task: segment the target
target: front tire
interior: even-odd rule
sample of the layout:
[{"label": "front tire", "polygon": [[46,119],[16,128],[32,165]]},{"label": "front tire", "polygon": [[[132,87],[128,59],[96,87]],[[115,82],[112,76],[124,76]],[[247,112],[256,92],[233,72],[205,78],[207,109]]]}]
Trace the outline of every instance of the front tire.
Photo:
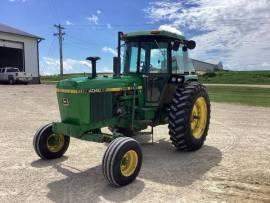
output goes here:
[{"label": "front tire", "polygon": [[65,153],[68,148],[70,141],[70,137],[68,136],[55,134],[52,130],[52,124],[47,124],[39,129],[36,133],[33,140],[33,144],[35,151],[40,158],[45,159],[55,159],[60,157]]},{"label": "front tire", "polygon": [[210,119],[210,103],[209,99],[208,94],[204,86],[197,82],[191,82],[178,87],[175,94],[170,106],[169,119],[169,132],[172,143],[177,149],[187,151],[193,151],[199,149],[203,145],[207,135],[209,127]]},{"label": "front tire", "polygon": [[14,79],[12,78],[11,78],[8,80],[9,84],[10,85],[14,85],[15,83]]},{"label": "front tire", "polygon": [[128,184],[135,180],[140,171],[142,163],[142,157],[143,159],[141,147],[137,141],[131,138],[127,137],[119,137],[112,141],[109,145],[107,149],[104,154],[102,163],[103,173],[105,177],[111,185],[116,186],[123,186]]}]

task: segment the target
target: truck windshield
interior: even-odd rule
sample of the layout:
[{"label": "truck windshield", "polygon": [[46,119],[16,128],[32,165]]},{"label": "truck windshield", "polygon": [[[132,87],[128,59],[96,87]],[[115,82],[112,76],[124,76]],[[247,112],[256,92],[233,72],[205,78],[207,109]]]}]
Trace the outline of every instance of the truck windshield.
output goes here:
[{"label": "truck windshield", "polygon": [[7,72],[18,72],[20,71],[16,68],[9,68],[8,67]]},{"label": "truck windshield", "polygon": [[137,72],[144,73],[167,73],[168,71],[168,51],[169,43],[167,42],[159,42],[155,41],[153,42],[126,42],[124,46],[125,47],[124,52],[123,62],[124,68],[124,73],[139,73]]}]

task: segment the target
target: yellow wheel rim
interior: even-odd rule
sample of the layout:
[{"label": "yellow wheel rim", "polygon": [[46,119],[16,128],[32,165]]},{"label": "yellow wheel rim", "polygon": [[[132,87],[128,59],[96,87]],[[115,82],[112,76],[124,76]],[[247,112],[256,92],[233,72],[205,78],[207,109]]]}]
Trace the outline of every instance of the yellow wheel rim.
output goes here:
[{"label": "yellow wheel rim", "polygon": [[126,152],[121,160],[120,168],[122,175],[127,177],[132,175],[134,172],[137,166],[138,162],[138,157],[137,153],[133,150],[128,150],[130,151]]},{"label": "yellow wheel rim", "polygon": [[54,152],[54,153],[58,152],[63,149],[64,143],[64,135],[59,135],[53,134],[49,136],[47,142],[47,147],[50,152]]},{"label": "yellow wheel rim", "polygon": [[200,139],[204,133],[206,127],[208,114],[207,104],[205,98],[203,97],[198,97],[194,104],[192,111],[191,120],[190,119],[192,133],[193,135],[196,139]]}]

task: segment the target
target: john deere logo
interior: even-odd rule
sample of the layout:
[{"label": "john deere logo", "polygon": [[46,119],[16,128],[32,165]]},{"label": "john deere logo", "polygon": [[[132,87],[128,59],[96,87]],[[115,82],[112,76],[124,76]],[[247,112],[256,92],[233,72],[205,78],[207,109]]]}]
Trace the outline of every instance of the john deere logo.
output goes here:
[{"label": "john deere logo", "polygon": [[63,105],[68,106],[69,104],[69,102],[67,98],[63,98],[62,101],[63,101]]}]

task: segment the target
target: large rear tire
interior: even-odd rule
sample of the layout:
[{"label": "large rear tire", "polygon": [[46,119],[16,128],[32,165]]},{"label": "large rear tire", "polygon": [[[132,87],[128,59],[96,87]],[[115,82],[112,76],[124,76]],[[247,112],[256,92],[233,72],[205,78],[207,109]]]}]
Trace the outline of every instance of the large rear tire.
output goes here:
[{"label": "large rear tire", "polygon": [[35,151],[40,158],[45,159],[55,159],[60,157],[65,153],[68,148],[70,141],[70,137],[68,136],[62,135],[58,135],[52,132],[52,124],[50,123],[40,128],[36,133],[33,140],[33,144]]},{"label": "large rear tire", "polygon": [[199,149],[203,145],[207,135],[209,127],[210,119],[210,103],[209,99],[208,94],[204,86],[197,82],[191,82],[178,87],[175,94],[170,106],[169,119],[169,132],[172,143],[177,149],[187,151],[193,151]]},{"label": "large rear tire", "polygon": [[112,141],[109,145],[103,157],[102,167],[103,169],[103,173],[105,177],[111,185],[116,186],[123,186],[128,184],[135,180],[140,171],[142,163],[142,151],[140,146],[138,142],[132,138],[126,137],[119,137]]}]

